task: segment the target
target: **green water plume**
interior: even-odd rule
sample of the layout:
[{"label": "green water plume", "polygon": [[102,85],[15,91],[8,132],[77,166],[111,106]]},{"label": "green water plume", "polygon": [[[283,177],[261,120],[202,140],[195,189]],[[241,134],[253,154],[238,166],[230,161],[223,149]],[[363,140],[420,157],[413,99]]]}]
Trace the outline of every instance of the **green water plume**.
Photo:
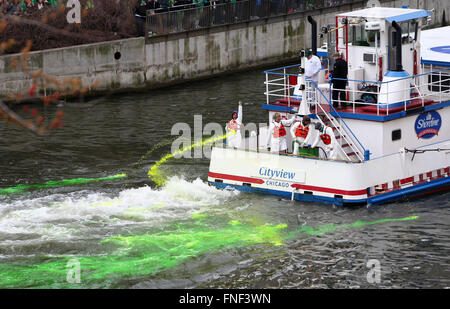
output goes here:
[{"label": "green water plume", "polygon": [[155,182],[158,187],[162,186],[165,183],[166,179],[161,173],[159,167],[165,163],[168,160],[176,156],[184,153],[191,150],[196,147],[202,147],[208,144],[212,144],[218,141],[226,139],[228,137],[237,134],[233,131],[222,136],[208,138],[177,150],[177,151],[168,154],[164,156],[151,167],[147,175]]},{"label": "green water plume", "polygon": [[119,174],[111,176],[96,178],[79,178],[53,181],[49,181],[43,184],[19,185],[12,187],[0,189],[0,195],[7,194],[16,194],[23,193],[29,189],[40,189],[57,187],[64,186],[84,184],[92,182],[96,182],[109,180],[113,180],[126,177],[127,176],[124,172],[123,174]]},{"label": "green water plume", "polygon": [[[219,226],[214,226],[207,222],[208,217],[197,213],[194,218],[200,219],[193,222],[179,222],[173,225],[171,230],[142,235],[122,236],[115,236],[104,239],[100,243],[104,250],[113,252],[105,255],[75,257],[69,256],[40,263],[25,265],[0,265],[0,288],[34,287],[47,288],[109,287],[120,279],[152,275],[178,266],[190,259],[197,257],[202,254],[240,247],[246,247],[263,244],[271,246],[282,246],[284,241],[297,238],[300,234],[313,235],[321,235],[334,231],[390,222],[416,220],[418,216],[395,219],[382,219],[368,222],[358,221],[350,224],[330,225],[321,225],[313,227],[304,226],[288,233],[286,224],[265,224],[257,226],[236,220],[231,220]],[[74,258],[79,261],[81,268],[81,285],[66,283],[67,269],[67,262]]]}]

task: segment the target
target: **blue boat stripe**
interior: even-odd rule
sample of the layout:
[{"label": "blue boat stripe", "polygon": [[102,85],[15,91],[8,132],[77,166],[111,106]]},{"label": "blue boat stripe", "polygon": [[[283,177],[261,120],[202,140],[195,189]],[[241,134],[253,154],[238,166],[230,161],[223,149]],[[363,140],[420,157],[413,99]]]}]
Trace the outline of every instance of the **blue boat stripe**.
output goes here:
[{"label": "blue boat stripe", "polygon": [[[351,200],[352,199],[341,199],[317,195],[317,194],[307,195],[298,193],[294,193],[294,199],[298,201],[327,203],[339,205],[348,204],[359,204],[363,203],[380,204],[402,199],[412,196],[417,195],[417,193],[424,193],[442,187],[450,186],[450,176],[419,184],[409,187],[378,195],[367,198]],[[224,189],[228,187],[235,188],[244,192],[251,192],[262,193],[285,197],[286,198],[291,199],[292,193],[284,191],[246,186],[222,183],[212,182],[208,182],[220,189]]]},{"label": "blue boat stripe", "polygon": [[432,65],[437,66],[450,67],[450,62],[439,61],[429,60],[422,59],[421,63],[425,65]]},{"label": "blue boat stripe", "polygon": [[265,110],[273,111],[286,112],[294,112],[293,109],[293,107],[283,106],[274,105],[270,104],[262,104],[262,108]]}]

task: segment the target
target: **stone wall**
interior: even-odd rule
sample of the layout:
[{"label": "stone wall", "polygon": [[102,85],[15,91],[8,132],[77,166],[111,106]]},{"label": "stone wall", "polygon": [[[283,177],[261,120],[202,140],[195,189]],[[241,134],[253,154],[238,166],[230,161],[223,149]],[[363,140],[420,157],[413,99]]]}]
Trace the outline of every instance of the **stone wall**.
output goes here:
[{"label": "stone wall", "polygon": [[[58,79],[71,78],[81,78],[83,85],[89,86],[98,81],[97,91],[103,92],[136,91],[165,86],[176,83],[184,82],[252,68],[284,62],[295,59],[299,50],[311,45],[310,26],[306,19],[307,14],[314,15],[319,26],[334,23],[336,13],[365,8],[365,0],[359,3],[305,13],[259,20],[239,24],[151,38],[146,42],[144,38],[137,38],[63,48],[30,53],[26,64],[31,71],[42,70]],[[26,92],[32,82],[30,74],[24,72],[21,66],[13,66],[19,55],[0,56],[0,96],[4,97],[12,93]],[[405,5],[411,8],[437,9],[432,20],[437,24],[442,21],[442,12],[450,9],[450,1],[428,0],[399,0],[395,1],[382,1],[383,6],[401,7]],[[44,87],[43,92],[52,93],[51,87]]]}]

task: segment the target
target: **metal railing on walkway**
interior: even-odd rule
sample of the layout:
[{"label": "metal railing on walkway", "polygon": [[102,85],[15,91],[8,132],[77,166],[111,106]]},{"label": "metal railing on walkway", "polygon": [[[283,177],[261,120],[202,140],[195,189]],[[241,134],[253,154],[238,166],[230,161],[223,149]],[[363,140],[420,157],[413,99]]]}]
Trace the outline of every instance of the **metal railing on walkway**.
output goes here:
[{"label": "metal railing on walkway", "polygon": [[208,5],[200,7],[190,6],[185,6],[169,8],[162,10],[151,10],[147,11],[146,29],[148,36],[163,35],[219,26],[227,25],[278,16],[283,16],[295,13],[340,6],[346,4],[362,2],[361,0],[238,0],[233,2],[229,1],[209,1]]}]

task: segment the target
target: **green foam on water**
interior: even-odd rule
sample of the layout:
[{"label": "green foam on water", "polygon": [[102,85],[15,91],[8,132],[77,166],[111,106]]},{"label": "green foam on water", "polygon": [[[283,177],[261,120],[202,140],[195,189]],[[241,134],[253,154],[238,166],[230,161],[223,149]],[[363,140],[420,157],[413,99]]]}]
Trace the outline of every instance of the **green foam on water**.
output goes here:
[{"label": "green foam on water", "polygon": [[[179,265],[186,260],[208,252],[237,247],[261,244],[282,245],[282,231],[287,227],[283,225],[272,225],[254,226],[242,224],[228,224],[222,227],[214,229],[206,225],[196,225],[192,226],[180,224],[177,230],[157,233],[132,236],[118,236],[107,238],[101,242],[101,246],[117,247],[113,254],[101,256],[94,256],[76,257],[81,264],[81,276],[82,286],[91,286],[102,285],[111,280],[122,278],[150,275]],[[4,288],[11,287],[44,287],[48,288],[77,287],[77,285],[65,282],[68,270],[66,263],[74,257],[65,257],[60,259],[38,264],[24,266],[20,265],[0,265],[0,287]]]},{"label": "green foam on water", "polygon": [[123,174],[119,174],[111,176],[96,178],[79,178],[53,181],[49,181],[43,184],[19,185],[12,187],[0,189],[0,195],[7,194],[17,194],[26,192],[26,190],[31,189],[40,189],[57,187],[73,185],[84,184],[92,182],[96,182],[110,180],[114,180],[119,178],[123,178],[127,176],[124,172]]},{"label": "green foam on water", "polygon": [[193,213],[191,216],[191,218],[199,220],[203,219],[208,217],[208,215],[204,213]]},{"label": "green foam on water", "polygon": [[353,223],[349,224],[341,224],[337,225],[333,224],[321,225],[314,227],[308,226],[304,226],[294,231],[290,232],[288,238],[296,238],[299,234],[304,233],[314,236],[315,235],[323,235],[329,232],[338,230],[343,229],[356,228],[371,225],[384,223],[391,222],[406,221],[415,220],[419,218],[419,216],[411,216],[409,217],[389,219],[382,219],[371,221],[366,222],[357,220]]},{"label": "green foam on water", "polygon": [[176,267],[188,260],[209,252],[216,252],[220,250],[263,244],[274,246],[281,246],[285,240],[294,239],[302,234],[311,235],[321,235],[334,231],[390,222],[416,220],[418,216],[395,219],[384,219],[367,222],[359,221],[349,224],[336,225],[332,224],[313,227],[304,226],[291,232],[287,232],[287,224],[274,225],[270,224],[256,225],[236,220],[232,220],[220,226],[212,226],[208,224],[208,218],[202,215],[193,222],[179,222],[174,225],[171,230],[151,234],[109,237],[101,241],[99,245],[107,252],[112,250],[112,253],[94,256],[85,256],[75,257],[80,263],[81,269],[81,285],[67,283],[66,278],[68,270],[66,263],[74,257],[69,256],[56,259],[52,257],[51,261],[26,265],[0,265],[0,288],[34,287],[45,288],[108,287],[119,279],[150,275]]}]

